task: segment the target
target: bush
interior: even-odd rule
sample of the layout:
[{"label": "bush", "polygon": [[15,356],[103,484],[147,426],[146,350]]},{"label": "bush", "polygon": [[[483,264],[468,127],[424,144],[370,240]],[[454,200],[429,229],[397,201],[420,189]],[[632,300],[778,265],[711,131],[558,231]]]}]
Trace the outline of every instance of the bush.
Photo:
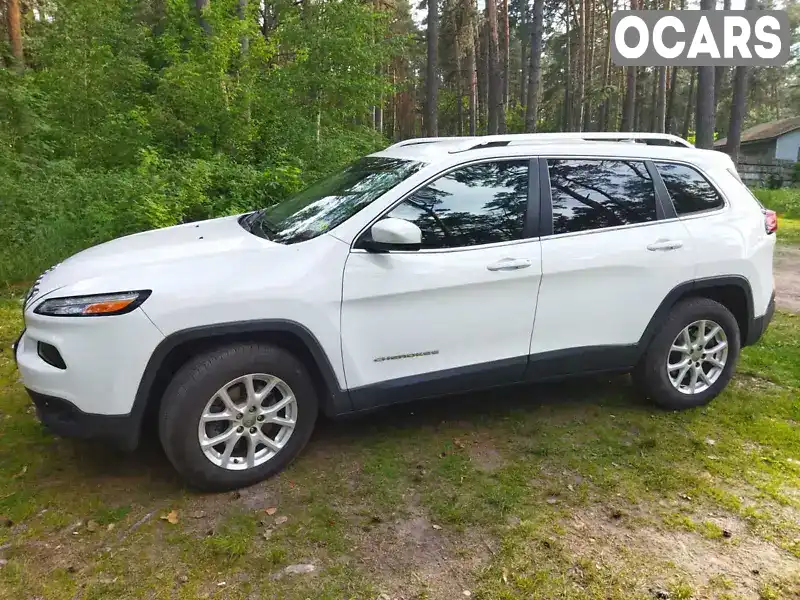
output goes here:
[{"label": "bush", "polygon": [[221,156],[212,160],[163,160],[153,153],[145,153],[138,168],[109,171],[78,169],[69,161],[50,162],[42,166],[0,163],[0,188],[4,197],[0,210],[0,230],[4,243],[0,251],[0,282],[6,284],[30,281],[47,268],[80,250],[113,238],[148,229],[244,212],[275,203],[301,187],[300,169],[289,165],[261,168],[236,164]]},{"label": "bush", "polygon": [[792,218],[800,218],[800,188],[790,188],[772,189],[760,188],[752,190],[754,194],[765,207],[775,211],[783,217]]}]

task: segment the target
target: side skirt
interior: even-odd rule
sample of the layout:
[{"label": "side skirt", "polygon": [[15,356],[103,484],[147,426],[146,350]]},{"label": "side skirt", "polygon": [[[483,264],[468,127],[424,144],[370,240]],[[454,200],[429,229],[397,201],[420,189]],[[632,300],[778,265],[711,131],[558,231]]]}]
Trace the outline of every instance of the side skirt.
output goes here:
[{"label": "side skirt", "polygon": [[576,376],[607,372],[625,372],[631,370],[639,355],[638,345],[618,345],[576,348],[514,358],[400,378],[351,389],[350,394],[355,412],[362,412],[396,404],[422,399],[476,391],[528,382],[557,380]]}]

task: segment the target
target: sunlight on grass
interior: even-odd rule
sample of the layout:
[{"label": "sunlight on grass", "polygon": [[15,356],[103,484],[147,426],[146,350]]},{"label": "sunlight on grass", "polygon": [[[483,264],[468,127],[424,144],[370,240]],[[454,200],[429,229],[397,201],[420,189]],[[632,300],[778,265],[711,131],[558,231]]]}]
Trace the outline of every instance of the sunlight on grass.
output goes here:
[{"label": "sunlight on grass", "polygon": [[796,245],[800,243],[800,219],[788,218],[778,216],[778,225],[777,238],[779,243],[790,244]]}]

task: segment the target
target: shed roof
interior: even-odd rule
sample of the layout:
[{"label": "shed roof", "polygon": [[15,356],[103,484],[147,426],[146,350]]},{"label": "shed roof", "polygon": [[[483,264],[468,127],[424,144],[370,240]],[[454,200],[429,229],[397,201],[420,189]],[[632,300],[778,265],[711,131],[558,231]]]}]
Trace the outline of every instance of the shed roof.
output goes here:
[{"label": "shed roof", "polygon": [[[800,128],[800,116],[759,124],[742,132],[741,139],[742,144],[753,142],[764,141],[772,139]],[[727,138],[722,138],[714,143],[715,147],[719,147],[724,146],[727,142]]]}]

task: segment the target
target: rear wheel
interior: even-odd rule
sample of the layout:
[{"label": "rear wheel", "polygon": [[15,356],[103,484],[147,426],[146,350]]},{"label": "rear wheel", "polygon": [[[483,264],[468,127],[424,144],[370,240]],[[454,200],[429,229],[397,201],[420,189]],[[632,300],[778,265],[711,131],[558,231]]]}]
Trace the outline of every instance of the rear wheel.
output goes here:
[{"label": "rear wheel", "polygon": [[317,400],[314,387],[303,364],[295,357],[281,348],[260,344],[242,344],[219,349],[193,359],[176,374],[162,401],[159,429],[162,444],[169,459],[185,480],[194,487],[211,491],[234,489],[258,482],[280,471],[299,454],[311,435],[317,415]]},{"label": "rear wheel", "polygon": [[740,333],[737,321],[726,307],[708,298],[691,298],[678,303],[672,310],[660,331],[653,339],[633,374],[634,380],[647,396],[660,406],[675,410],[707,404],[722,391],[731,379],[740,351]]}]

